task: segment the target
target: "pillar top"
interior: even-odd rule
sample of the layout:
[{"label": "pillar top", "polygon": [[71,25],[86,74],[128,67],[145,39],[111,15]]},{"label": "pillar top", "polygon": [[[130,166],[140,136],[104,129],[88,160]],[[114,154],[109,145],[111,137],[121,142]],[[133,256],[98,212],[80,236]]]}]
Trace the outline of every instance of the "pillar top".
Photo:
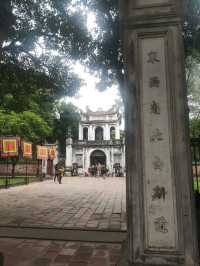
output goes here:
[{"label": "pillar top", "polygon": [[172,21],[176,19],[181,19],[182,18],[182,14],[183,8],[182,9],[183,1],[179,0],[120,0],[121,16],[122,21],[129,24],[142,24],[149,23],[149,21],[156,22],[156,21],[161,22],[166,20],[169,24],[170,19]]}]

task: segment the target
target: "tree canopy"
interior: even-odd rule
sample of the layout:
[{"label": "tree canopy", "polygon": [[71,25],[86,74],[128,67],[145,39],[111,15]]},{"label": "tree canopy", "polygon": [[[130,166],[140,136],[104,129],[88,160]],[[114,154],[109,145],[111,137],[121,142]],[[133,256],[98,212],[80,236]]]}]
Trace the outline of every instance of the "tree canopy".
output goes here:
[{"label": "tree canopy", "polygon": [[[9,23],[2,24],[2,31],[7,32],[6,42],[2,46],[2,55],[5,62],[16,63],[25,70],[31,68],[38,71],[48,77],[53,84],[58,92],[64,86],[62,93],[72,95],[78,88],[80,84],[76,83],[72,85],[69,79],[76,80],[71,67],[75,60],[79,60],[92,71],[96,71],[101,78],[99,89],[104,89],[114,82],[118,82],[119,86],[123,88],[123,80],[124,76],[123,61],[119,28],[119,13],[118,0],[46,0],[42,1],[38,0],[33,1],[29,0],[3,0],[1,6],[4,3],[6,14],[11,10],[10,17],[6,16]],[[185,4],[186,10],[185,15],[183,36],[185,41],[185,47],[186,55],[191,55],[195,51],[200,51],[200,0],[185,0]],[[87,24],[88,14],[95,16],[94,24],[90,33]],[[7,24],[7,30],[4,29]],[[1,15],[5,17],[3,13]]]},{"label": "tree canopy", "polygon": [[[5,115],[17,114],[21,115],[25,112],[31,112],[40,117],[47,123],[50,128],[62,126],[62,123],[56,122],[56,115],[58,111],[56,107],[60,101],[64,96],[72,96],[77,92],[82,82],[74,72],[74,63],[78,61],[101,78],[98,88],[102,90],[114,83],[118,83],[122,93],[124,91],[123,84],[124,75],[123,60],[119,27],[119,12],[118,1],[114,0],[13,0],[2,0],[0,3],[0,107]],[[200,0],[185,0],[185,5],[186,9],[183,30],[183,34],[187,59],[186,67],[192,67],[192,69],[188,68],[187,72],[189,76],[188,82],[191,94],[197,93],[199,88],[193,79],[194,73],[198,74],[195,68],[198,69],[200,49]],[[94,16],[93,25],[88,26],[88,18]],[[59,135],[59,130],[52,129],[55,134]],[[195,99],[199,105],[197,97]],[[65,130],[60,128],[60,131]]]},{"label": "tree canopy", "polygon": [[79,139],[78,138],[78,125],[80,118],[79,109],[70,103],[66,104],[65,102],[60,102],[57,106],[57,117],[54,121],[54,135],[59,142],[60,152],[64,158],[66,150],[66,139],[67,137],[71,137],[75,140]]},{"label": "tree canopy", "polygon": [[[1,118],[0,124],[2,128],[0,133],[4,133],[8,131],[29,139],[36,143],[46,140],[56,141],[57,132],[54,127],[62,126],[62,124],[55,123],[58,103],[64,96],[73,96],[80,87],[81,81],[77,75],[72,70],[72,63],[81,55],[83,59],[86,50],[84,46],[87,42],[88,34],[85,25],[83,21],[84,17],[79,15],[79,19],[77,19],[77,14],[68,14],[60,1],[44,1],[15,0],[11,1],[1,1],[0,21],[3,22],[0,26],[0,60],[0,98]],[[69,1],[65,1],[66,7]],[[7,121],[7,125],[3,122]]]},{"label": "tree canopy", "polygon": [[51,133],[51,129],[47,123],[41,117],[34,113],[29,111],[21,112],[20,114],[14,113],[16,112],[5,113],[5,111],[0,110],[0,135],[6,135],[6,134],[10,135],[10,134],[22,137],[23,139],[31,141],[36,144],[40,143],[44,143],[46,139]]}]

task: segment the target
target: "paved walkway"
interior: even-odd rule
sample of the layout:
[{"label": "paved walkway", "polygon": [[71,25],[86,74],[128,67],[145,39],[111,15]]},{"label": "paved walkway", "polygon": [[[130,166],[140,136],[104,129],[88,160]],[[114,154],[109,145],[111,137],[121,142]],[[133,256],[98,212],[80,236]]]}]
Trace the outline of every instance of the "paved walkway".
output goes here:
[{"label": "paved walkway", "polygon": [[62,184],[55,183],[51,180],[8,189],[0,190],[0,226],[43,227],[75,228],[86,229],[111,230],[126,230],[125,197],[125,178],[99,178],[71,177],[64,177]]},{"label": "paved walkway", "polygon": [[0,239],[0,251],[4,257],[4,266],[118,266],[120,258],[121,252],[121,244],[109,244],[89,243],[71,242],[31,240],[11,239]]}]

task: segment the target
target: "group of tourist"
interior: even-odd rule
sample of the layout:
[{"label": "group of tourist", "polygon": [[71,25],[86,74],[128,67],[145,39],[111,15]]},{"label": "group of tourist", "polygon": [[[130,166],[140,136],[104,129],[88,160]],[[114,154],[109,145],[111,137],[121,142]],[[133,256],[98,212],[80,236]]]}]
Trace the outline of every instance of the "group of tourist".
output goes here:
[{"label": "group of tourist", "polygon": [[71,176],[78,176],[78,164],[77,163],[73,163],[71,171]]},{"label": "group of tourist", "polygon": [[[88,167],[88,172],[85,173],[85,176],[101,177],[112,176],[120,177],[124,176],[123,172],[122,171],[122,166],[121,168],[120,164],[115,164],[113,167],[113,171],[111,171],[104,165],[99,163],[95,165],[92,165],[89,169]],[[65,170],[64,166],[60,163],[58,163],[55,165],[55,169],[54,182],[58,181],[59,184],[63,183],[62,182],[62,178],[64,175]],[[78,176],[78,166],[77,164],[73,164],[71,171],[71,176]]]},{"label": "group of tourist", "polygon": [[96,177],[97,176],[101,176],[105,177],[106,176],[110,176],[123,177],[124,175],[122,168],[120,164],[115,164],[113,167],[113,171],[110,171],[109,168],[104,165],[102,165],[99,163],[95,165],[93,165],[89,168],[87,173],[85,173],[85,176],[92,176]]},{"label": "group of tourist", "polygon": [[101,165],[99,162],[97,165],[92,165],[88,170],[88,175],[91,176],[107,176],[109,172],[109,171],[108,167],[107,169],[105,165]]}]

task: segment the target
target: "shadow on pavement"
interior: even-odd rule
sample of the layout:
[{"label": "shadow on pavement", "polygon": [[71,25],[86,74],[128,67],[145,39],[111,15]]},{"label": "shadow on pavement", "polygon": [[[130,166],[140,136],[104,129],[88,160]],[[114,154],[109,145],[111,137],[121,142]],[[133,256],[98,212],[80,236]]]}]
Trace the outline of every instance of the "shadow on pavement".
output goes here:
[{"label": "shadow on pavement", "polygon": [[3,266],[4,264],[4,257],[3,253],[0,252],[0,266]]}]

